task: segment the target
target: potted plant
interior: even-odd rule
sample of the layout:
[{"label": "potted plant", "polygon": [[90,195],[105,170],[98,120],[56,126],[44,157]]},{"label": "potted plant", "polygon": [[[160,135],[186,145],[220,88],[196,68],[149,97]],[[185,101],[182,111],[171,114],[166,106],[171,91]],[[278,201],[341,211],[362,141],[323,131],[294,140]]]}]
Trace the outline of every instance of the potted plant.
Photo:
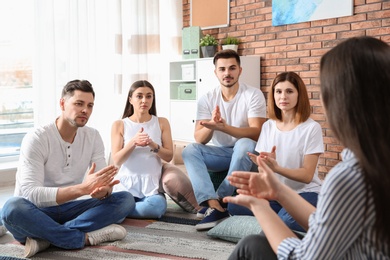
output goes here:
[{"label": "potted plant", "polygon": [[222,40],[222,49],[232,49],[236,51],[237,53],[239,42],[240,44],[240,40],[241,39],[229,36]]},{"label": "potted plant", "polygon": [[213,57],[217,49],[218,42],[215,37],[208,34],[207,34],[201,38],[199,44],[200,44],[203,56],[204,57]]}]

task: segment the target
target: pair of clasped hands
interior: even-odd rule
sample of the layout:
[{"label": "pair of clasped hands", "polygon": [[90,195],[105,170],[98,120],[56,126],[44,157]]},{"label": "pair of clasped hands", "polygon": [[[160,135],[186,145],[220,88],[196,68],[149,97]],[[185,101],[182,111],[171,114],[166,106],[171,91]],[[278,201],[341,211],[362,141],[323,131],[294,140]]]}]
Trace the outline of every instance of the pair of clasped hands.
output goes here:
[{"label": "pair of clasped hands", "polygon": [[136,134],[133,138],[133,141],[135,146],[139,146],[144,147],[149,146],[152,148],[154,148],[150,145],[154,142],[153,141],[148,134],[144,132],[144,128],[142,126],[141,128]]}]

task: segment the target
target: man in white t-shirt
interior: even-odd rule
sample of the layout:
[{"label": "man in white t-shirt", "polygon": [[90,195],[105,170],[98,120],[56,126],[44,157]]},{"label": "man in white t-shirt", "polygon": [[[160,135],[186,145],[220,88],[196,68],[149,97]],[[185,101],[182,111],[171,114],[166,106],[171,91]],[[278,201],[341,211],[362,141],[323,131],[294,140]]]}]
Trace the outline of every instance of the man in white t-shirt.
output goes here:
[{"label": "man in white t-shirt", "polygon": [[[210,178],[209,171],[214,172],[227,171],[229,176],[233,171],[251,171],[253,164],[246,152],[253,152],[266,116],[266,105],[263,93],[257,88],[239,83],[239,78],[242,71],[239,54],[232,50],[224,50],[219,52],[214,56],[215,74],[219,80],[220,85],[199,99],[197,107],[197,120],[194,134],[196,142],[187,146],[182,153],[184,163],[190,178],[198,204],[207,208],[203,220],[196,225],[196,230],[205,230],[213,227],[224,219],[230,216],[227,210],[221,201],[223,197],[232,195],[236,189],[225,178],[216,191]],[[212,140],[212,145],[207,144]]]},{"label": "man in white t-shirt", "polygon": [[[96,245],[103,242],[123,239],[127,233],[123,227],[113,223],[120,223],[134,208],[135,204],[134,197],[128,192],[118,192],[111,194],[113,186],[120,181],[112,181],[118,169],[114,166],[107,166],[104,154],[104,146],[100,135],[96,129],[85,126],[93,110],[95,94],[91,84],[85,80],[75,80],[67,83],[63,89],[60,101],[61,114],[54,122],[36,129],[25,136],[22,142],[18,169],[16,174],[15,195],[6,202],[2,210],[2,222],[18,242],[25,244],[25,257],[30,257],[52,245],[66,249],[78,249],[88,245]],[[89,198],[79,199],[85,195],[90,195]]]}]

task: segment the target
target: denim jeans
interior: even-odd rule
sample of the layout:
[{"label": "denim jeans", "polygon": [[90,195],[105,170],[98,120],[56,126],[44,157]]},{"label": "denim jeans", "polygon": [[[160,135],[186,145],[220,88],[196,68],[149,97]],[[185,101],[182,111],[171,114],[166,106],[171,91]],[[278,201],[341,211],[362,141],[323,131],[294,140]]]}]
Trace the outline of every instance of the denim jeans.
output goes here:
[{"label": "denim jeans", "polygon": [[[270,205],[271,207],[278,215],[288,227],[292,230],[303,232],[306,232],[292,217],[277,201],[270,201]],[[253,215],[252,211],[247,208],[246,207],[231,203],[229,203],[228,206],[228,210],[231,215],[249,215],[253,216]],[[318,194],[314,192],[304,192],[299,194],[299,195],[312,205],[316,207],[318,199]]]},{"label": "denim jeans", "polygon": [[85,233],[100,229],[114,223],[120,223],[134,208],[135,203],[132,195],[128,192],[117,192],[112,194],[108,198],[101,200],[92,198],[72,201],[56,206],[39,208],[29,201],[21,197],[11,197],[5,204],[2,210],[2,220],[4,225],[13,235],[16,240],[23,244],[26,242],[26,237],[45,239],[55,246],[66,249],[76,249],[83,248],[85,244]]},{"label": "denim jeans", "polygon": [[[306,232],[292,217],[278,202],[274,201],[270,201],[271,207],[280,217],[287,226],[292,230],[303,232]],[[303,193],[299,193],[299,195],[312,205],[315,207],[317,206],[318,197],[318,193],[312,192],[305,192]]]},{"label": "denim jeans", "polygon": [[224,147],[192,143],[185,147],[182,153],[183,160],[193,187],[195,196],[199,205],[208,206],[205,202],[211,199],[217,199],[232,195],[235,191],[235,187],[231,186],[226,178],[225,178],[216,191],[215,190],[208,171],[218,172],[221,171],[228,170],[228,176],[232,174],[235,171],[250,171],[253,164],[246,152],[254,152],[256,142],[248,138],[241,138],[235,143],[234,147]]},{"label": "denim jeans", "polygon": [[167,206],[167,202],[164,195],[162,194],[158,194],[154,195],[142,198],[142,199],[135,197],[135,210],[134,210],[127,215],[128,218],[145,218],[156,219],[161,218],[164,213],[166,212]]}]

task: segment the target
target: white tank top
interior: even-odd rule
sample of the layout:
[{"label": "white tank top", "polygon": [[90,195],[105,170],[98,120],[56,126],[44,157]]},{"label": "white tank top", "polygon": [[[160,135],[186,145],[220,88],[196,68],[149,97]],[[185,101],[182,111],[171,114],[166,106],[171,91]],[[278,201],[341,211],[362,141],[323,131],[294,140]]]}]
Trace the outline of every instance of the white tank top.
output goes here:
[{"label": "white tank top", "polygon": [[[126,161],[121,166],[118,173],[115,178],[116,179],[120,180],[120,183],[114,186],[114,191],[129,191],[134,197],[143,198],[143,197],[158,194],[159,183],[161,177],[162,163],[160,157],[156,154],[150,151],[150,146],[142,147],[137,146]],[[124,143],[127,144],[143,126],[144,129],[144,133],[147,133],[153,141],[161,146],[162,145],[161,138],[161,130],[157,116],[153,116],[150,121],[142,123],[135,123],[128,118],[122,119],[124,126]]]}]

